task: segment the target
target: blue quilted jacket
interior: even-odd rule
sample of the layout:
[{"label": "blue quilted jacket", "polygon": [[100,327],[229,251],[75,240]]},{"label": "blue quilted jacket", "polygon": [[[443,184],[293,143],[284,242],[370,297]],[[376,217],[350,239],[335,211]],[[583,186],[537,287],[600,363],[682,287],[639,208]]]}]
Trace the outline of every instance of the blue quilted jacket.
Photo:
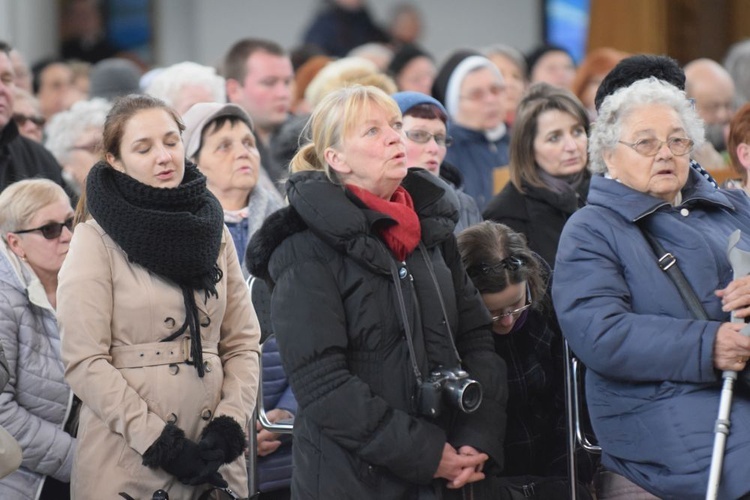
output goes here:
[{"label": "blue quilted jacket", "polygon": [[[586,393],[594,431],[603,449],[602,463],[661,498],[688,499],[705,497],[720,394],[720,374],[714,369],[712,357],[716,333],[721,323],[730,320],[713,291],[727,286],[733,275],[726,255],[727,239],[734,230],[742,229],[741,249],[750,250],[750,199],[742,191],[717,190],[696,172],[691,170],[677,207],[603,177],[592,178],[587,206],[576,212],[564,227],[558,250],[553,287],[554,304],[564,334],[572,348],[587,367]],[[750,398],[746,392],[735,393],[731,431],[728,439],[719,499],[739,498],[750,491]],[[695,320],[668,276],[657,266],[655,256],[634,220],[644,219],[650,231],[673,255],[711,320]]]}]

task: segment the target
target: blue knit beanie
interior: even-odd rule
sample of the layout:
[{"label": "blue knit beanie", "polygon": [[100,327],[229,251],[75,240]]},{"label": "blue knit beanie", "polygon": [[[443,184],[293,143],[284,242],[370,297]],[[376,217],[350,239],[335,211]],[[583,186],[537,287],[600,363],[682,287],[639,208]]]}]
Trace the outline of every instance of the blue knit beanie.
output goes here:
[{"label": "blue knit beanie", "polygon": [[428,95],[414,91],[404,91],[395,93],[391,96],[397,103],[403,116],[409,109],[420,104],[430,104],[435,106],[443,112],[447,116],[449,116],[444,106],[436,99]]}]

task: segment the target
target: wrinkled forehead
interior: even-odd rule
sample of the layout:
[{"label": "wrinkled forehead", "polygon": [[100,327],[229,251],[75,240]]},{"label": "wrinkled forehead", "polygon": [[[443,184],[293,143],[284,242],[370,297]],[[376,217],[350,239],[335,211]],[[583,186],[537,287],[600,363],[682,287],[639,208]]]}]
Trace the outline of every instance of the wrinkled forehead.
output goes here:
[{"label": "wrinkled forehead", "polygon": [[372,99],[363,99],[351,100],[344,106],[343,113],[343,118],[342,137],[349,135],[355,129],[360,126],[384,116],[389,120],[401,118],[401,113],[396,103],[391,99]]}]

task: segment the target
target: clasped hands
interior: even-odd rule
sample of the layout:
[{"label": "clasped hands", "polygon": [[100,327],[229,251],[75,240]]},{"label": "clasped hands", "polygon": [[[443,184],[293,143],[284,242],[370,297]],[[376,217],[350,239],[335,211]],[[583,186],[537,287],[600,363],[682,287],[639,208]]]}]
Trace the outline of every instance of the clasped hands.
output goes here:
[{"label": "clasped hands", "polygon": [[481,453],[473,447],[466,445],[462,446],[457,450],[448,443],[445,443],[442,456],[436,472],[434,478],[445,478],[448,482],[447,487],[450,489],[458,489],[469,483],[479,481],[485,478],[483,471],[484,464],[489,458],[487,454]]}]

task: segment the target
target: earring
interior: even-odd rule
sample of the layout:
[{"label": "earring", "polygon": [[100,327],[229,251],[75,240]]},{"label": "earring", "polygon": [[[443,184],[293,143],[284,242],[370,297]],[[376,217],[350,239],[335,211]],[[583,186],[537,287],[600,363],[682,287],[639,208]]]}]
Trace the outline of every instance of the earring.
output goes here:
[{"label": "earring", "polygon": [[25,255],[21,257],[21,260],[24,262],[28,262],[28,261]]}]

